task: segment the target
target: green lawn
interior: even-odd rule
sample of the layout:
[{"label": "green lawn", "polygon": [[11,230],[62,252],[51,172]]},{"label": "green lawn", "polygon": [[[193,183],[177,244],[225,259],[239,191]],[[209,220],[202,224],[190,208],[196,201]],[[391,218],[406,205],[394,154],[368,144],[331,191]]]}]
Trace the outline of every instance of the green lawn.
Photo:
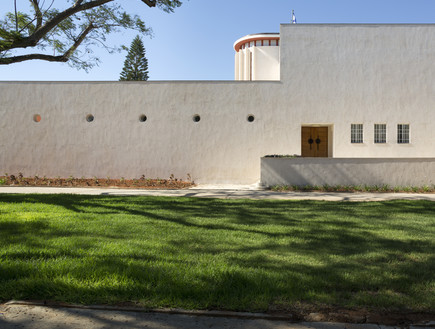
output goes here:
[{"label": "green lawn", "polygon": [[427,311],[435,311],[435,201],[400,201],[357,203],[350,202],[225,200],[189,198],[49,195],[14,195],[0,194],[0,302],[12,299],[45,299],[86,304],[119,303],[127,301],[137,302],[146,307],[171,307],[260,311],[276,308],[290,309],[298,304],[327,305],[351,308]]}]

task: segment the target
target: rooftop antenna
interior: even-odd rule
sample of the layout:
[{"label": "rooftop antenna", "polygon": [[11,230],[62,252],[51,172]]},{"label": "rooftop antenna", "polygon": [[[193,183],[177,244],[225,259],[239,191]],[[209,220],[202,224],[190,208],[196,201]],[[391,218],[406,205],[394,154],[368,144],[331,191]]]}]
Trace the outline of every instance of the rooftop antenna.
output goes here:
[{"label": "rooftop antenna", "polygon": [[292,11],[292,24],[296,24],[297,23],[295,13],[293,9]]}]

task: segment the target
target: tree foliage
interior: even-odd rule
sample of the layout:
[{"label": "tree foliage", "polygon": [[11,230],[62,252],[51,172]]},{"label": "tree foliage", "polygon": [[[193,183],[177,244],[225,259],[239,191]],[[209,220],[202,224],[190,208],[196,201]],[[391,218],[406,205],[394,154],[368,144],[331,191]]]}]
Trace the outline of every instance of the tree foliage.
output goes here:
[{"label": "tree foliage", "polygon": [[120,81],[144,81],[148,80],[148,61],[145,55],[145,49],[142,40],[138,34],[132,42],[125,60],[123,69],[120,76]]},{"label": "tree foliage", "polygon": [[[98,63],[98,58],[92,55],[94,46],[101,46],[112,52],[118,48],[106,46],[106,36],[111,33],[120,31],[122,29],[134,29],[145,35],[150,35],[152,31],[138,15],[131,15],[124,10],[121,4],[124,0],[27,0],[27,6],[24,11],[17,10],[17,0],[1,0],[11,2],[14,6],[15,12],[6,13],[3,19],[0,19],[0,65],[15,63],[36,59],[54,62],[68,62],[73,66],[87,70]],[[172,12],[182,4],[182,0],[135,0],[149,7],[157,7],[167,12]],[[21,7],[24,2],[20,1]]]}]

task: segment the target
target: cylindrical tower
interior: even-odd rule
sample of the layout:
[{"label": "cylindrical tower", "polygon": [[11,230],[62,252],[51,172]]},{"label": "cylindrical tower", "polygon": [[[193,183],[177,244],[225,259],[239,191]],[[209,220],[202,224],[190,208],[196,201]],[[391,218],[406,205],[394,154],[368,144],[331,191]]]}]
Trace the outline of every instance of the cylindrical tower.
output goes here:
[{"label": "cylindrical tower", "polygon": [[259,34],[253,34],[245,36],[237,40],[234,44],[234,48],[236,52],[235,57],[235,80],[280,80],[280,62],[279,58],[280,54],[279,49],[280,35],[277,33],[263,33]]}]

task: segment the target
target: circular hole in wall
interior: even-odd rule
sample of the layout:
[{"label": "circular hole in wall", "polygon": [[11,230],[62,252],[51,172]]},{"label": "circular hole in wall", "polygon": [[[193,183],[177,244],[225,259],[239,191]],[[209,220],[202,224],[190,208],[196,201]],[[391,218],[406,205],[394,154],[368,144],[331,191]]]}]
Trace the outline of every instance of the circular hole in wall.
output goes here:
[{"label": "circular hole in wall", "polygon": [[140,114],[139,121],[141,122],[145,122],[147,120],[147,116],[143,114],[141,116]]},{"label": "circular hole in wall", "polygon": [[193,116],[193,121],[195,122],[199,122],[201,118],[199,118],[201,117],[197,114]]},{"label": "circular hole in wall", "polygon": [[94,120],[94,116],[92,114],[88,114],[86,117],[86,121],[89,122],[93,122]]},{"label": "circular hole in wall", "polygon": [[254,115],[248,115],[247,120],[249,122],[253,122],[255,119]]},{"label": "circular hole in wall", "polygon": [[33,117],[33,121],[36,122],[40,122],[41,120],[41,116],[39,114],[35,114]]}]

